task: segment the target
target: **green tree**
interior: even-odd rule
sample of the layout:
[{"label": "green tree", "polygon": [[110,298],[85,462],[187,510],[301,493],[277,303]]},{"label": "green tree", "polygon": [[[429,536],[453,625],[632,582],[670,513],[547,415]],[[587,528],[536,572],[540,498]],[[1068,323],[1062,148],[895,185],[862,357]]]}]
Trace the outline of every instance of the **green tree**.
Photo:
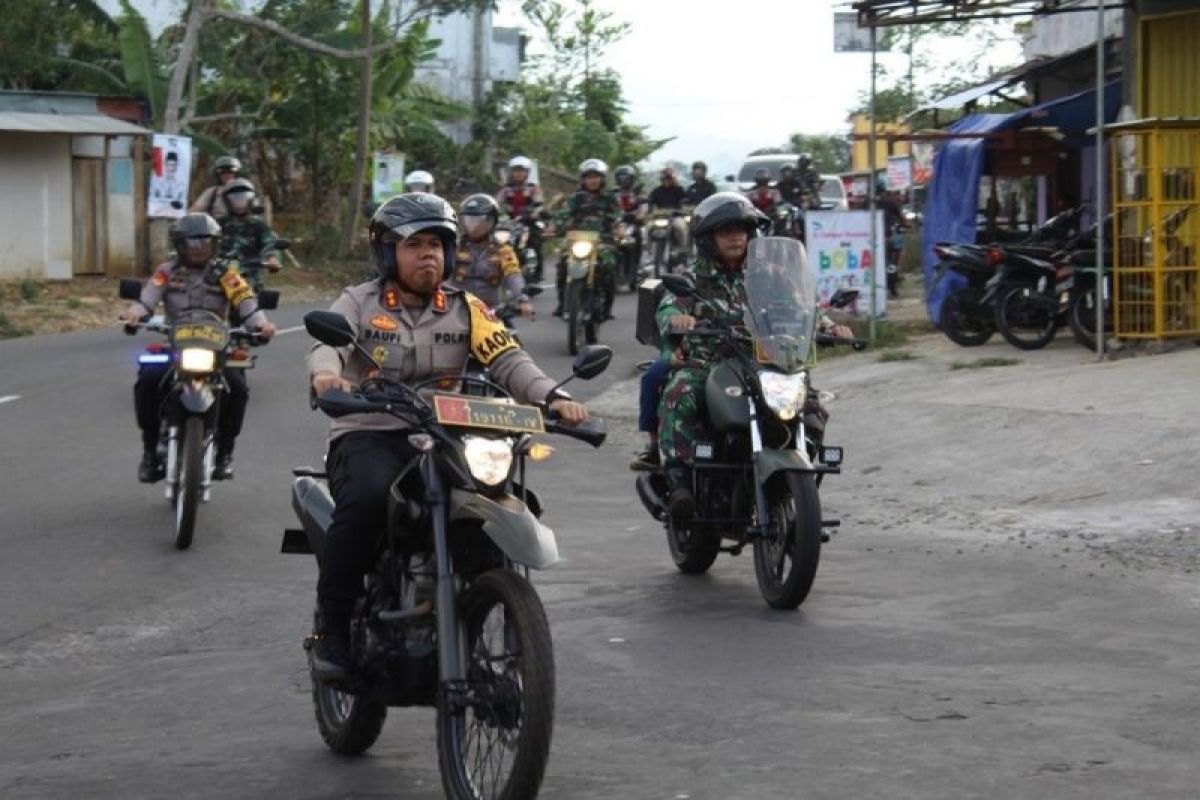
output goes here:
[{"label": "green tree", "polygon": [[790,138],[790,151],[796,153],[808,152],[812,154],[814,163],[821,172],[843,172],[849,170],[850,158],[850,144],[846,137],[833,134],[816,134],[794,133]]}]

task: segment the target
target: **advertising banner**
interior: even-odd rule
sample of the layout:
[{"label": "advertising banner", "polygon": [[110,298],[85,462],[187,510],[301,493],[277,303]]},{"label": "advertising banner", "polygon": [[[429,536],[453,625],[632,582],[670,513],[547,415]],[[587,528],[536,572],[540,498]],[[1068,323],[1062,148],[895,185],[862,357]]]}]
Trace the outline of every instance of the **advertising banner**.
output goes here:
[{"label": "advertising banner", "polygon": [[908,156],[889,156],[887,164],[887,189],[894,191],[906,191],[912,184],[912,158]]},{"label": "advertising banner", "polygon": [[405,161],[404,153],[388,153],[376,152],[373,158],[372,198],[375,203],[382,203],[393,196],[404,193]]},{"label": "advertising banner", "polygon": [[154,134],[152,142],[152,163],[150,183],[147,200],[147,216],[162,218],[180,218],[187,213],[188,203],[189,177],[191,169],[192,147],[190,138],[185,136]]},{"label": "advertising banner", "polygon": [[875,211],[878,239],[875,254],[871,253],[871,214],[867,211],[811,211],[806,214],[806,242],[811,267],[817,279],[820,303],[825,304],[839,288],[857,289],[860,293],[856,303],[848,309],[856,313],[868,315],[871,309],[870,280],[874,276],[876,288],[876,316],[883,316],[886,308],[886,271],[883,267],[886,238],[884,232],[882,211]]}]

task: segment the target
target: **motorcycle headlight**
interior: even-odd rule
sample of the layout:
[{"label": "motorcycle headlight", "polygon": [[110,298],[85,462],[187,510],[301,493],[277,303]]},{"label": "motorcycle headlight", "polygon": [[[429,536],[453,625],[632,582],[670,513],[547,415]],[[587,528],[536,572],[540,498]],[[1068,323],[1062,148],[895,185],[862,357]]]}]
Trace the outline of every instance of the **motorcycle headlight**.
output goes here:
[{"label": "motorcycle headlight", "polygon": [[758,374],[766,405],[782,420],[787,421],[796,417],[804,402],[806,394],[805,375],[801,373],[786,375],[781,373],[764,371]]},{"label": "motorcycle headlight", "polygon": [[508,478],[513,460],[512,446],[507,440],[473,437],[463,437],[465,459],[472,476],[477,480],[489,486],[495,486],[502,483]]},{"label": "motorcycle headlight", "polygon": [[512,235],[510,231],[506,230],[497,230],[494,234],[494,239],[497,244],[507,244],[511,239]]},{"label": "motorcycle headlight", "polygon": [[580,240],[571,244],[571,253],[574,258],[581,260],[586,259],[591,253],[594,245],[589,241]]},{"label": "motorcycle headlight", "polygon": [[183,348],[179,355],[179,369],[184,372],[197,373],[205,373],[213,371],[215,364],[215,351],[201,348]]},{"label": "motorcycle headlight", "polygon": [[654,228],[666,228],[668,225],[668,221],[665,219],[657,219],[652,222]]}]

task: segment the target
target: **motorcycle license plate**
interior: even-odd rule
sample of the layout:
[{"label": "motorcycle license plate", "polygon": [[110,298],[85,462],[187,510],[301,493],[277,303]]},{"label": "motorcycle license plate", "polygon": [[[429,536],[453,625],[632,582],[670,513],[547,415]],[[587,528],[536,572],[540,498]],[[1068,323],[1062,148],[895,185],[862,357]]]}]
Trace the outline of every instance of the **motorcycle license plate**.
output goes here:
[{"label": "motorcycle license plate", "polygon": [[842,447],[838,446],[823,446],[820,451],[820,459],[821,463],[831,466],[839,466],[843,463],[844,452]]},{"label": "motorcycle license plate", "polygon": [[218,327],[202,324],[185,324],[177,326],[174,330],[174,337],[175,341],[186,340],[200,340],[219,345],[223,344],[225,339],[225,332]]},{"label": "motorcycle license plate", "polygon": [[498,400],[465,397],[457,395],[435,394],[433,398],[437,421],[443,425],[529,433],[540,433],[545,431],[541,410],[535,406],[520,405]]}]

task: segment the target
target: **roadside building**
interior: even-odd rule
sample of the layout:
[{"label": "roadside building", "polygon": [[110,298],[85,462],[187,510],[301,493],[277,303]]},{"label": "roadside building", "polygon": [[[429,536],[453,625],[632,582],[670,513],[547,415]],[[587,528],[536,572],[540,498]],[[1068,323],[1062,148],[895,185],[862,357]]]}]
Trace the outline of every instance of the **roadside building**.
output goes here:
[{"label": "roadside building", "polygon": [[139,125],[143,114],[141,102],[128,98],[110,98],[73,93],[0,91],[0,231],[0,278],[69,279],[77,275],[94,274],[117,276],[133,276],[142,260],[142,233],[145,223],[144,175],[142,153],[147,129]]}]

